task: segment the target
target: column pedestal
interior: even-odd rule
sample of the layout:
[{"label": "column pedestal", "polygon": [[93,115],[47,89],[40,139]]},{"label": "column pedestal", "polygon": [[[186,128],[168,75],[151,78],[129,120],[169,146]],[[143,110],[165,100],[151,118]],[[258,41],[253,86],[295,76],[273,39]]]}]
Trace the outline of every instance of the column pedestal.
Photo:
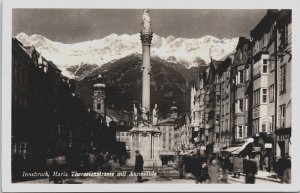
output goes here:
[{"label": "column pedestal", "polygon": [[130,130],[130,134],[132,139],[131,142],[131,146],[132,148],[130,154],[130,158],[128,161],[128,165],[130,166],[134,166],[135,164],[135,157],[136,155],[134,151],[139,150],[141,155],[143,156],[144,164],[144,168],[149,168],[158,167],[162,165],[161,161],[159,157],[159,142],[161,133],[157,127],[147,126],[142,126],[144,127],[134,128]]}]

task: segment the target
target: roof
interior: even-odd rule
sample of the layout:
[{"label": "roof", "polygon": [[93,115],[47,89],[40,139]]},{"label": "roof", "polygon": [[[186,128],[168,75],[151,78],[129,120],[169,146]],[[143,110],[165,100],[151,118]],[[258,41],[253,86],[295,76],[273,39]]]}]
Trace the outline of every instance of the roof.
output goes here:
[{"label": "roof", "polygon": [[267,11],[267,13],[256,26],[252,31],[251,29],[250,36],[255,40],[260,39],[261,35],[262,35],[269,30],[276,19],[279,13],[279,10],[273,9],[271,9]]},{"label": "roof", "polygon": [[213,70],[217,73],[221,75],[221,73],[222,75],[224,71],[225,72],[230,65],[231,63],[231,59],[228,55],[224,58],[221,59],[223,60],[217,60],[219,61],[213,60],[212,61],[212,65],[214,68]]},{"label": "roof", "polygon": [[33,46],[23,46],[23,45],[22,43],[21,47],[30,57],[31,59],[33,50],[35,50],[35,47]]},{"label": "roof", "polygon": [[292,12],[291,10],[283,9],[282,10],[281,9],[278,17],[277,20],[278,21],[277,24],[280,28],[281,27],[288,23],[291,23],[291,12]]},{"label": "roof", "polygon": [[236,51],[237,50],[242,47],[244,46],[242,45],[249,44],[250,44],[250,40],[244,37],[239,37],[239,39],[238,43],[236,47]]},{"label": "roof", "polygon": [[49,61],[47,62],[49,66],[50,66],[56,70],[61,72],[62,71],[58,68],[57,67],[52,61]]},{"label": "roof", "polygon": [[199,68],[200,73],[201,72],[205,72],[209,67],[209,65],[200,65]]},{"label": "roof", "polygon": [[94,84],[93,87],[97,87],[104,88],[106,87],[106,85],[102,83],[96,83],[98,84]]}]

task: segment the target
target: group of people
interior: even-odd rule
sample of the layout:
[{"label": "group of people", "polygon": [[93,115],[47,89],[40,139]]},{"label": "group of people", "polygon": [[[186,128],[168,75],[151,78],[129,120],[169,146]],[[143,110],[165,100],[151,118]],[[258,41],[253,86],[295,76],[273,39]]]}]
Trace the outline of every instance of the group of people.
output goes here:
[{"label": "group of people", "polygon": [[66,172],[70,175],[71,171],[83,172],[87,172],[91,171],[96,172],[96,171],[109,172],[114,172],[121,171],[121,166],[126,164],[128,158],[127,154],[120,155],[112,154],[108,152],[103,153],[94,149],[87,150],[89,151],[84,150],[78,151],[80,152],[74,151],[68,151],[60,154],[56,154],[49,150],[48,149],[48,154],[46,160],[46,170],[50,173],[49,181],[53,181],[55,183],[63,183],[62,177],[53,176],[53,171],[62,172]]},{"label": "group of people", "polygon": [[[177,163],[180,178],[184,177],[185,173],[191,173],[194,178],[196,183],[228,183],[228,175],[231,174],[233,178],[239,178],[242,173],[245,175],[245,183],[250,184],[255,184],[255,175],[257,174],[259,167],[259,160],[253,155],[242,156],[240,155],[225,155],[227,156],[211,155],[206,157],[201,155],[193,154],[187,155],[179,156],[178,165]],[[278,172],[281,176],[285,176],[283,170],[288,167],[288,163],[285,161],[278,161],[278,164],[280,164]],[[289,170],[287,170],[285,175],[288,175]],[[285,164],[285,167],[281,166]]]},{"label": "group of people", "polygon": [[[228,176],[231,174],[233,178],[240,178],[241,174],[243,173],[245,177],[245,183],[251,184],[255,184],[255,177],[261,165],[260,160],[254,155],[232,155],[228,154],[223,156],[217,154],[206,156],[192,153],[188,155],[179,155],[177,166],[180,178],[184,178],[187,173],[191,173],[196,183],[228,183]],[[108,152],[97,152],[94,148],[89,151],[73,152],[66,153],[65,155],[60,155],[54,156],[49,150],[46,163],[47,169],[50,174],[54,171],[62,172],[63,171],[70,173],[72,171],[84,172],[89,171],[116,172],[122,171],[122,166],[126,166],[127,159],[129,158],[127,154],[121,155],[112,155]],[[282,183],[291,183],[291,161],[290,156],[287,155],[279,159],[275,158],[273,165],[273,170]],[[143,157],[137,149],[136,152],[134,171],[137,175],[137,182],[143,182],[142,175],[144,164]],[[50,176],[49,181],[54,181],[54,183],[62,183],[62,178],[58,177]]]},{"label": "group of people", "polygon": [[283,183],[290,184],[291,182],[291,157],[287,154],[283,157],[279,158],[275,157],[274,167],[273,165],[274,170],[277,175],[278,178],[280,178],[282,184]]}]

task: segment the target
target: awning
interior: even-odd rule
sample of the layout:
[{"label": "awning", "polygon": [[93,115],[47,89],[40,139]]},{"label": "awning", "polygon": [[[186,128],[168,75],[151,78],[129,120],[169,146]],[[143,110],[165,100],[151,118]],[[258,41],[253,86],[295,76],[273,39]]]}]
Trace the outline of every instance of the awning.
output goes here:
[{"label": "awning", "polygon": [[275,133],[277,135],[291,135],[291,128],[280,128],[276,130]]},{"label": "awning", "polygon": [[234,147],[230,147],[222,151],[228,152],[232,154],[238,154],[244,150],[249,144],[254,142],[254,139],[252,138],[248,138],[245,143],[241,146]]},{"label": "awning", "polygon": [[230,153],[235,151],[239,149],[239,147],[230,147],[224,150],[221,151],[231,152]]}]

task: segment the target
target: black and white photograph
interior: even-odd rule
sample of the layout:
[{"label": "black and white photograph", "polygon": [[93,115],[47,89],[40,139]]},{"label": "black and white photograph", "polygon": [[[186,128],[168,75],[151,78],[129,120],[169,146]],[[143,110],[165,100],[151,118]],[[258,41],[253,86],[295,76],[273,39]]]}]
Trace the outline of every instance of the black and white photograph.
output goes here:
[{"label": "black and white photograph", "polygon": [[294,26],[293,9],[260,8],[256,9],[242,9],[162,8],[75,8],[31,7],[11,9],[11,33],[9,39],[11,46],[6,48],[10,62],[5,64],[9,69],[10,91],[6,106],[10,108],[8,153],[10,176],[11,185],[34,185],[44,184],[55,186],[59,184],[125,184],[133,187],[137,184],[148,185],[154,184],[204,186],[225,185],[250,185],[287,186],[295,183],[292,172],[296,163],[292,149],[295,141],[293,123],[298,117],[292,117],[292,93],[293,89],[292,72],[293,51],[292,41]]}]

